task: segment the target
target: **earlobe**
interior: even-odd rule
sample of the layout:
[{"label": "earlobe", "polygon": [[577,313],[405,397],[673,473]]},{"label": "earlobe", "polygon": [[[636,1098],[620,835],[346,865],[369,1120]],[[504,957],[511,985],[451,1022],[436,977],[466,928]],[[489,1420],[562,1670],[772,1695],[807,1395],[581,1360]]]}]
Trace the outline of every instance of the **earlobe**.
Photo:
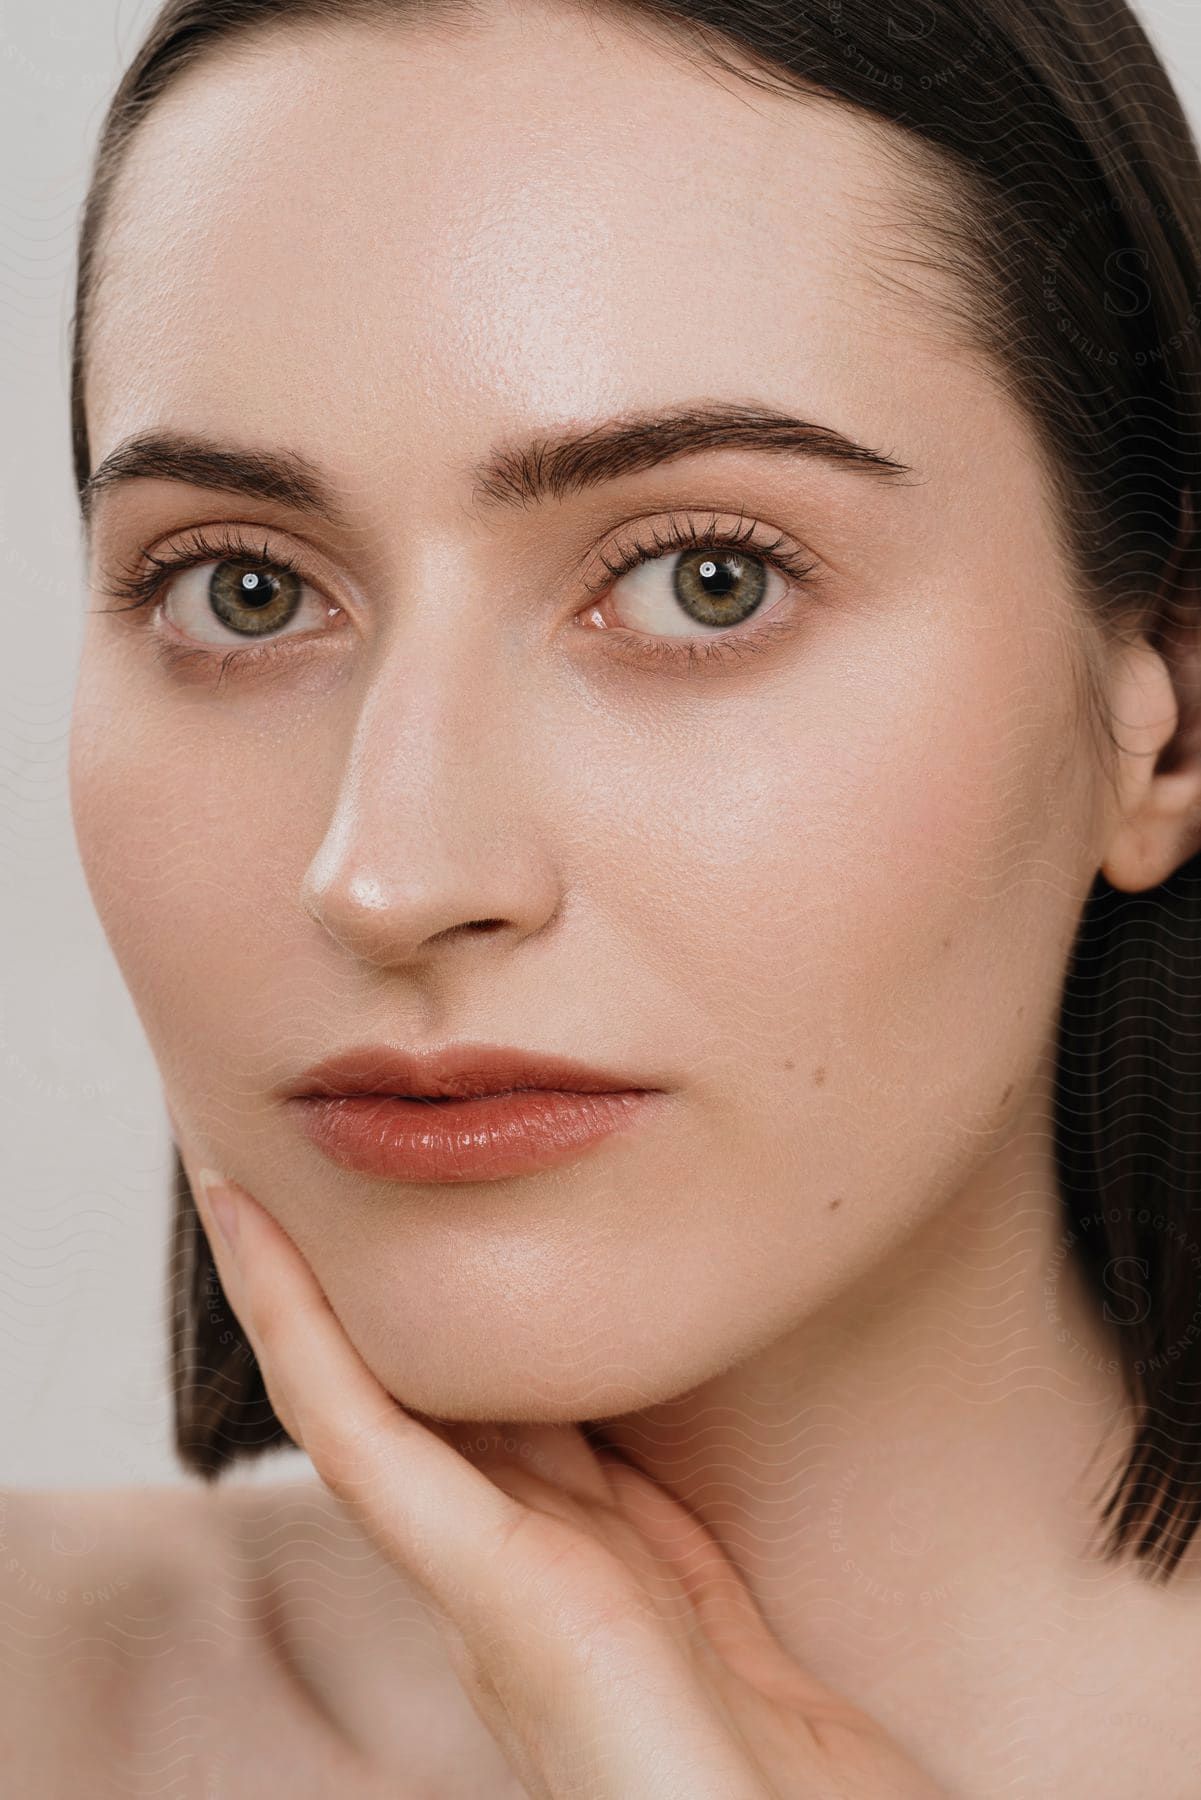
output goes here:
[{"label": "earlobe", "polygon": [[[1201,748],[1196,711],[1187,706],[1196,686],[1196,673],[1190,669],[1175,670],[1162,652],[1143,637],[1115,653],[1110,693],[1111,722],[1118,749],[1101,872],[1114,888],[1135,894],[1161,883],[1201,848]],[[1184,706],[1178,696],[1177,684],[1184,695]]]}]

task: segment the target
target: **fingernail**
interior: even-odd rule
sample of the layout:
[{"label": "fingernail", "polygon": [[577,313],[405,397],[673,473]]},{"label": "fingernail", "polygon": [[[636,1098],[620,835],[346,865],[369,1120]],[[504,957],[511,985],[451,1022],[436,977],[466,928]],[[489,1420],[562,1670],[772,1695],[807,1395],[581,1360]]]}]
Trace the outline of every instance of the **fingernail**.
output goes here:
[{"label": "fingernail", "polygon": [[205,1199],[225,1243],[231,1253],[236,1253],[239,1219],[239,1212],[237,1203],[224,1179],[218,1172],[208,1169],[201,1169],[197,1174],[204,1191]]}]

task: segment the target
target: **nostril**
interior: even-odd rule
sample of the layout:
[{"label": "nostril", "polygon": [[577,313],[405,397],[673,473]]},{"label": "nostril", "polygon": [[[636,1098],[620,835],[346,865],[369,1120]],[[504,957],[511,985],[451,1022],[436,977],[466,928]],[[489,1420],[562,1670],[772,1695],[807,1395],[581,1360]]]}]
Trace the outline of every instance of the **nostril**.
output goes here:
[{"label": "nostril", "polygon": [[438,939],[444,939],[466,933],[490,933],[502,928],[505,920],[497,918],[465,922],[459,925],[449,928],[437,934]]}]

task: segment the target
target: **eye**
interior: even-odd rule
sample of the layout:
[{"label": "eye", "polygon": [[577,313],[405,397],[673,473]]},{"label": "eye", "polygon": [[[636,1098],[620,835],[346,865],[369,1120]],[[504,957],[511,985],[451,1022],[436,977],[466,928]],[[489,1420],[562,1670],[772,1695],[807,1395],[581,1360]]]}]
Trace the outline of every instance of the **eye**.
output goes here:
[{"label": "eye", "polygon": [[644,561],[622,576],[610,591],[621,625],[660,636],[683,637],[695,635],[695,627],[710,628],[740,625],[787,589],[787,583],[763,561],[742,550],[718,547],[693,548]]},{"label": "eye", "polygon": [[603,603],[593,607],[586,623],[609,629],[622,646],[651,659],[684,658],[689,664],[736,656],[764,646],[803,620],[802,608],[779,604],[814,583],[819,563],[778,535],[764,542],[760,525],[740,519],[731,530],[719,530],[716,514],[704,525],[673,518],[664,529],[650,532],[652,543],[631,542],[600,558],[610,579],[592,590]]},{"label": "eye", "polygon": [[162,550],[141,549],[131,562],[105,573],[100,590],[126,605],[104,610],[145,612],[157,623],[166,618],[175,630],[160,641],[161,652],[168,657],[198,657],[222,650],[221,669],[263,662],[290,639],[343,617],[342,609],[329,601],[323,592],[304,579],[290,549],[278,548],[238,526],[198,526]]},{"label": "eye", "polygon": [[273,562],[236,559],[203,562],[177,571],[167,582],[161,610],[187,638],[216,645],[282,635],[291,627],[305,629],[319,625],[332,610],[328,602],[306,584],[296,571]]}]

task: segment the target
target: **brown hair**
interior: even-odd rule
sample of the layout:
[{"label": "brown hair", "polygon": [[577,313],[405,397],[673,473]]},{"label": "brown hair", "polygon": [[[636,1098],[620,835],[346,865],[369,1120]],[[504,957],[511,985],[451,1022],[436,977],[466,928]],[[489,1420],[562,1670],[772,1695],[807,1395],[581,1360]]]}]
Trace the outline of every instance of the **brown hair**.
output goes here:
[{"label": "brown hair", "polygon": [[[1195,497],[1201,326],[1201,163],[1172,84],[1124,0],[918,0],[903,18],[891,0],[823,0],[777,7],[750,0],[607,0],[615,13],[646,25],[697,64],[782,93],[822,94],[898,126],[933,177],[918,215],[936,259],[959,276],[957,325],[1019,399],[1038,433],[1087,617],[1110,633],[1139,628],[1158,646],[1175,645],[1201,624],[1194,586],[1201,546]],[[1201,1221],[1201,854],[1149,892],[1128,896],[1097,876],[1083,910],[1061,998],[1054,1129],[1065,1238],[1118,1340],[1136,1423],[1129,1455],[1102,1510],[1109,1559],[1131,1547],[1153,1577],[1171,1575],[1201,1519]],[[105,119],[81,226],[71,368],[74,467],[80,491],[91,472],[84,366],[104,229],[130,135],[173,78],[222,45],[294,24],[411,18],[453,29],[477,16],[472,0],[167,0],[119,87]],[[169,1288],[176,1442],[184,1464],[209,1479],[241,1457],[290,1441],[270,1406],[257,1365],[224,1295],[178,1158]]]}]

